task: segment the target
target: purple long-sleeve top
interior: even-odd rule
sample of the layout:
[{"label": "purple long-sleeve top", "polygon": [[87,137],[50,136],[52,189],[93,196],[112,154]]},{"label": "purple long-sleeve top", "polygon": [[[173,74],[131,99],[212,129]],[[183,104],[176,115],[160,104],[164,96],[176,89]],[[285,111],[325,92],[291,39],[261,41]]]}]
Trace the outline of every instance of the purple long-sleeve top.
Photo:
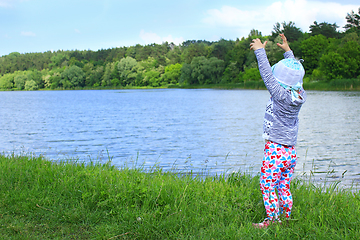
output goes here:
[{"label": "purple long-sleeve top", "polygon": [[[264,48],[256,49],[255,53],[258,63],[260,74],[271,96],[266,108],[263,127],[263,137],[268,140],[284,145],[293,146],[297,143],[298,128],[299,124],[298,115],[302,105],[306,100],[306,93],[302,87],[299,93],[300,97],[292,101],[291,93],[280,85],[273,75],[271,67]],[[294,55],[292,51],[288,51],[284,53],[284,58],[294,58]]]}]

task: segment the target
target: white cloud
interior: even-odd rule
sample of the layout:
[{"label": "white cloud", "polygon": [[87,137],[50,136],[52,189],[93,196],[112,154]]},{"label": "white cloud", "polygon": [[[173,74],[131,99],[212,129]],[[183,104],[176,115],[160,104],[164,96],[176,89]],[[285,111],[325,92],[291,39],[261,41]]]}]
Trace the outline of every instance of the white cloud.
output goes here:
[{"label": "white cloud", "polygon": [[168,36],[163,38],[164,43],[166,41],[169,43],[173,42],[174,44],[178,45],[184,42],[185,41],[183,37],[175,38],[171,37],[173,36],[171,35]]},{"label": "white cloud", "polygon": [[76,29],[74,29],[75,32],[79,34],[81,33],[80,30]]},{"label": "white cloud", "polygon": [[35,37],[36,35],[36,34],[30,31],[22,31],[21,34],[21,36],[31,37]]},{"label": "white cloud", "polygon": [[346,23],[346,14],[359,7],[356,5],[348,5],[331,2],[324,2],[301,0],[284,0],[274,2],[270,5],[262,7],[259,7],[255,10],[244,10],[229,6],[224,6],[220,9],[212,9],[208,10],[206,16],[203,20],[204,23],[212,27],[233,29],[235,31],[241,36],[247,36],[252,28],[260,31],[265,35],[269,35],[273,29],[273,25],[277,22],[286,22],[293,21],[297,27],[301,28],[302,31],[308,31],[310,26],[314,21],[321,22],[335,23],[342,28]]},{"label": "white cloud", "polygon": [[161,37],[159,36],[155,33],[150,32],[148,33],[143,30],[141,30],[140,35],[139,35],[142,40],[147,44],[156,43],[161,43]]},{"label": "white cloud", "polygon": [[141,30],[140,35],[139,35],[145,44],[149,44],[154,43],[160,44],[167,41],[169,43],[173,42],[173,43],[178,45],[179,44],[183,42],[185,40],[181,37],[177,38],[173,38],[172,35],[169,35],[165,37],[161,37],[155,33],[150,32],[146,32],[143,30]]},{"label": "white cloud", "polygon": [[19,2],[29,1],[27,0],[0,0],[0,7],[7,8],[8,8],[12,7]]}]

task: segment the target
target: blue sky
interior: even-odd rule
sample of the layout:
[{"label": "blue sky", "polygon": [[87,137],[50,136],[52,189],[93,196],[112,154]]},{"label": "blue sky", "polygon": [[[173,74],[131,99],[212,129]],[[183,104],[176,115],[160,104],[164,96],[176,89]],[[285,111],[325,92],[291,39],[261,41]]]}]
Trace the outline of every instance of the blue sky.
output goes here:
[{"label": "blue sky", "polygon": [[317,1],[301,0],[252,1],[230,0],[180,0],[176,1],[154,0],[56,0],[0,0],[0,56],[15,52],[25,53],[32,52],[56,51],[60,49],[67,50],[94,50],[125,46],[144,45],[152,43],[172,42],[179,44],[186,40],[201,40],[216,41],[221,38],[234,40],[248,35],[251,29],[257,29],[265,35],[270,35],[275,22],[292,21],[304,31],[308,31],[308,27],[315,21],[320,22],[336,23],[342,28],[346,23],[345,16],[354,9],[355,13],[360,6],[359,0],[336,0],[331,1],[321,0]]}]

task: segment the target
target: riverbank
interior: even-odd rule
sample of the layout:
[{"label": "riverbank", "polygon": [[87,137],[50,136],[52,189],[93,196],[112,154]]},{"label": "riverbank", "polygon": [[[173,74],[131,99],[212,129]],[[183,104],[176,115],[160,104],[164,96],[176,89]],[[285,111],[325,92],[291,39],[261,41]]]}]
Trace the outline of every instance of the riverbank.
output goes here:
[{"label": "riverbank", "polygon": [[[146,86],[142,87],[138,86],[128,86],[124,87],[120,86],[114,87],[115,86],[101,87],[102,86],[94,87],[78,87],[70,89],[59,88],[53,89],[39,89],[39,91],[65,90],[106,90],[135,89],[165,89],[169,88],[192,89],[243,89],[262,90],[266,90],[265,84],[261,81],[247,81],[240,83],[225,83],[213,84],[193,85],[189,85],[173,84],[156,87]],[[328,82],[322,81],[317,81],[305,82],[303,85],[305,90],[328,91],[360,91],[360,78],[356,79],[335,79]],[[25,91],[27,90],[7,89],[0,89],[0,91]]]},{"label": "riverbank", "polygon": [[[305,90],[329,91],[360,91],[360,79],[335,79],[328,82],[321,81],[317,81],[307,82],[303,84]],[[176,85],[168,86],[168,88],[174,88],[197,89],[205,88],[216,89],[247,89],[262,90],[266,90],[265,84],[261,81],[246,81],[248,82],[238,83],[219,84],[203,85],[186,85],[180,86]]]},{"label": "riverbank", "polygon": [[360,235],[360,221],[358,217],[360,210],[360,193],[346,190],[325,189],[316,187],[302,180],[296,179],[292,182],[292,192],[294,196],[294,206],[291,220],[281,225],[275,225],[265,230],[252,228],[252,222],[258,222],[264,219],[265,215],[257,178],[243,173],[235,173],[227,177],[220,176],[216,177],[195,178],[177,173],[165,172],[156,167],[146,174],[142,169],[116,168],[110,164],[92,164],[86,165],[72,161],[56,163],[39,157],[29,156],[0,156],[0,232],[5,239],[217,239],[357,239]]}]

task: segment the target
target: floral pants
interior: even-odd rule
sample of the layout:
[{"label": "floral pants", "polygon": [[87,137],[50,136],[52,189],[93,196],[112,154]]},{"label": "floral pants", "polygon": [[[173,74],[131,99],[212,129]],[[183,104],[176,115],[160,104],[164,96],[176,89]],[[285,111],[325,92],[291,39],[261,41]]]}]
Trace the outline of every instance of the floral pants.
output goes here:
[{"label": "floral pants", "polygon": [[[273,220],[271,221],[279,220],[279,214],[284,214],[288,219],[290,216],[293,202],[290,190],[290,184],[296,163],[297,159],[295,147],[291,146],[286,146],[269,141],[265,145],[264,154],[264,158],[262,163],[260,179],[260,188],[262,192],[264,204],[268,219]],[[279,197],[279,202],[275,190],[276,187]]]}]

